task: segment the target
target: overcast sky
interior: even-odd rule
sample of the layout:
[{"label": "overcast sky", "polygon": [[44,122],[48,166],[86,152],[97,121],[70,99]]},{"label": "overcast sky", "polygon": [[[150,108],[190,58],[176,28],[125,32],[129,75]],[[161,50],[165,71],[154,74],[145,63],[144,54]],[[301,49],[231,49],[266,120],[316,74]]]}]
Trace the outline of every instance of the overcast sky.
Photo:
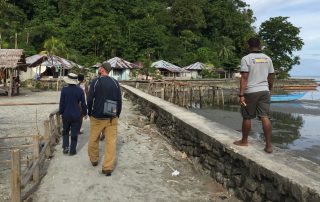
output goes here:
[{"label": "overcast sky", "polygon": [[303,66],[303,61],[314,60],[319,60],[319,76],[320,74],[320,11],[320,0],[243,0],[250,5],[250,8],[254,10],[254,14],[257,19],[254,25],[255,25],[258,29],[261,23],[267,20],[271,17],[275,17],[280,16],[289,17],[289,21],[295,26],[301,28],[300,36],[303,40],[305,44],[302,50],[297,53],[301,58],[302,64]]}]

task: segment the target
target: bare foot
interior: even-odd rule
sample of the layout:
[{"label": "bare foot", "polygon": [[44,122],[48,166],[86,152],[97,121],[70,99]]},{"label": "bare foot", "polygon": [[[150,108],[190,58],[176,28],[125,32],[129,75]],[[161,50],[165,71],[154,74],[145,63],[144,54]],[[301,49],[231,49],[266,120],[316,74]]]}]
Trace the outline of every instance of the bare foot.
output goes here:
[{"label": "bare foot", "polygon": [[268,147],[265,147],[264,150],[266,153],[272,153],[273,151],[272,146]]},{"label": "bare foot", "polygon": [[248,143],[246,142],[241,141],[243,140],[239,140],[232,143],[238,146],[248,146]]}]

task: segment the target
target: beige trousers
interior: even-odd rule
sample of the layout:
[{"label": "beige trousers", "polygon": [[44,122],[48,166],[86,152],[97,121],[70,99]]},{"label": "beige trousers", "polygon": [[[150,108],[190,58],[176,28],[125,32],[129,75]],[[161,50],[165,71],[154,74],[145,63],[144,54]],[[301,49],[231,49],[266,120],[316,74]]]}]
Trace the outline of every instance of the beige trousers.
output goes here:
[{"label": "beige trousers", "polygon": [[88,147],[88,154],[91,162],[98,162],[99,158],[99,136],[102,130],[104,129],[105,141],[105,155],[102,167],[103,170],[113,170],[116,158],[117,131],[118,119],[119,118],[115,118],[106,120],[100,120],[93,117],[90,117],[90,133]]}]

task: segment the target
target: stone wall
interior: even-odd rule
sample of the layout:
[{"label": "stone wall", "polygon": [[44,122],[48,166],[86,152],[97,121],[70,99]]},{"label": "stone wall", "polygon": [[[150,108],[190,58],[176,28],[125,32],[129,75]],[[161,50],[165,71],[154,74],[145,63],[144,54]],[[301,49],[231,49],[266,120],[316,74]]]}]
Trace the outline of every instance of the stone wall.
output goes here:
[{"label": "stone wall", "polygon": [[147,94],[129,86],[121,85],[126,97],[140,106],[141,112],[152,119],[164,136],[169,138],[173,145],[178,149],[187,153],[188,156],[197,160],[210,174],[216,181],[222,184],[237,195],[240,200],[257,202],[264,201],[274,201],[289,202],[293,201],[304,202],[320,202],[320,166],[305,159],[295,157],[283,150],[276,148],[273,154],[266,154],[263,150],[263,146],[260,142],[250,139],[251,146],[247,147],[238,147],[232,144],[233,141],[240,138],[241,134],[221,125],[173,104]]}]

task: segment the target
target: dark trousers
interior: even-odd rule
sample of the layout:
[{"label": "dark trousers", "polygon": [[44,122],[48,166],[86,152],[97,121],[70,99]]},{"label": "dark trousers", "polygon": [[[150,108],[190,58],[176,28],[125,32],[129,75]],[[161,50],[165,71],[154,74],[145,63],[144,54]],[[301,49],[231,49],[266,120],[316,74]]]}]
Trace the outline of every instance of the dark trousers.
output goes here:
[{"label": "dark trousers", "polygon": [[[65,148],[70,148],[70,153],[76,153],[76,149],[78,137],[78,135],[80,128],[81,125],[80,118],[78,119],[74,119],[63,117],[63,142],[62,147]],[[69,133],[71,130],[71,144],[69,144]]]}]

